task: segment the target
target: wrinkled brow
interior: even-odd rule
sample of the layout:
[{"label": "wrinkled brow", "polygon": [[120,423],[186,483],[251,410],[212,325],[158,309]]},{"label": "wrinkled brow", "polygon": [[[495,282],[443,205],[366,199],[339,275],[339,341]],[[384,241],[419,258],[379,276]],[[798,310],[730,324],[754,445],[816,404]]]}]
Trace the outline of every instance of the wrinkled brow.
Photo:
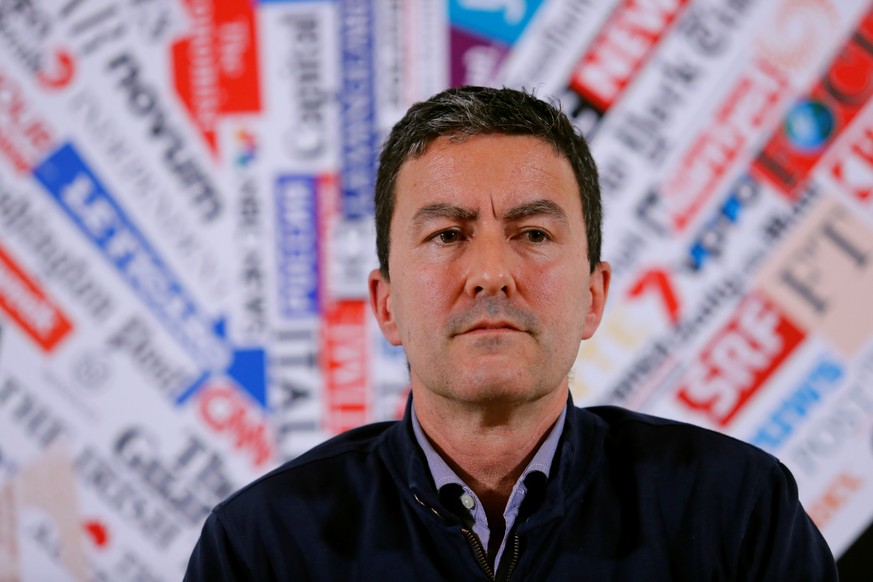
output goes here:
[{"label": "wrinkled brow", "polygon": [[549,200],[542,199],[519,205],[510,209],[504,214],[503,220],[508,221],[515,221],[533,216],[548,216],[557,219],[564,223],[568,224],[569,220],[564,209],[554,202]]},{"label": "wrinkled brow", "polygon": [[[420,208],[413,217],[411,227],[416,228],[433,219],[447,218],[457,222],[475,222],[478,217],[478,212],[469,209],[446,203],[433,203]],[[564,223],[570,223],[566,213],[559,205],[552,201],[541,199],[513,207],[504,214],[503,220],[509,222],[516,221],[533,216],[550,216]]]}]

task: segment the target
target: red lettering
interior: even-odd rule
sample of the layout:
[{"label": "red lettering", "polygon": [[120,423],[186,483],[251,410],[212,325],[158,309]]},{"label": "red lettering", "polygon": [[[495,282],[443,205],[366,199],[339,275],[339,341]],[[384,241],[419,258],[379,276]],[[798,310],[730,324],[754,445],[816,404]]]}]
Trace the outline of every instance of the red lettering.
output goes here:
[{"label": "red lettering", "polygon": [[364,301],[341,301],[333,304],[326,310],[322,332],[322,368],[325,373],[325,381],[326,425],[331,432],[341,432],[360,425],[369,421],[369,384],[367,360],[366,305]]},{"label": "red lettering", "polygon": [[852,495],[860,489],[864,482],[862,478],[843,472],[835,477],[827,486],[823,495],[810,505],[809,516],[821,530],[839,510],[843,508]]},{"label": "red lettering", "polygon": [[632,72],[632,66],[617,55],[612,54],[611,45],[604,43],[604,47],[600,48],[598,52],[587,58],[573,78],[570,87],[587,99],[602,112],[607,111],[623,87],[623,79],[629,78]]},{"label": "red lettering", "polygon": [[775,117],[779,96],[788,83],[776,69],[758,60],[738,82],[715,114],[713,121],[693,143],[683,156],[675,171],[660,189],[665,202],[669,207],[674,227],[678,231],[684,230],[717,189],[721,181],[738,159],[740,154],[768,120]]},{"label": "red lettering", "polygon": [[63,338],[72,331],[72,325],[69,320],[37,284],[13,260],[0,246],[0,310],[5,312],[46,352],[51,352]]},{"label": "red lettering", "polygon": [[860,201],[865,202],[869,200],[873,191],[873,127],[866,127],[861,134],[851,145],[846,154],[837,158],[830,170],[833,177],[839,183],[851,194]]},{"label": "red lettering", "polygon": [[30,104],[18,85],[10,78],[0,72],[0,150],[9,160],[19,173],[28,173],[43,158],[53,144],[51,133],[46,124],[36,116],[35,111],[29,109]]},{"label": "red lettering", "polygon": [[38,83],[43,87],[51,89],[59,89],[69,84],[73,77],[75,72],[75,62],[72,56],[66,50],[55,50],[50,66],[43,66],[37,73],[36,78]]},{"label": "red lettering", "polygon": [[206,422],[213,430],[222,431],[228,427],[229,421],[235,411],[233,395],[228,388],[211,388],[203,392],[199,401],[200,405],[200,413]]},{"label": "red lettering", "polygon": [[681,382],[677,395],[678,401],[690,409],[703,414],[722,427],[726,426],[804,338],[803,332],[781,314],[778,309],[763,297],[752,295],[745,299],[728,325],[711,340]]},{"label": "red lettering", "polygon": [[109,540],[108,530],[103,522],[96,520],[90,520],[83,523],[83,529],[95,546],[102,548],[106,546]]},{"label": "red lettering", "polygon": [[615,12],[593,43],[591,50],[581,58],[570,80],[570,87],[589,101],[602,112],[606,111],[625,87],[671,23],[686,0],[627,0]]},{"label": "red lettering", "polygon": [[680,305],[668,273],[661,269],[650,269],[641,275],[639,279],[632,285],[628,293],[632,297],[637,297],[646,293],[651,290],[656,293],[662,304],[671,323],[675,325],[679,321],[680,313]]},{"label": "red lettering", "polygon": [[235,443],[235,447],[239,449],[250,449],[254,455],[254,465],[259,467],[271,458],[272,454],[265,425],[263,423],[249,422],[245,414],[241,414],[235,417],[235,421],[232,426],[233,433],[236,437]]},{"label": "red lettering", "polygon": [[838,25],[839,18],[832,4],[826,1],[788,0],[779,3],[778,11],[770,20],[759,38],[754,40],[760,45],[762,54],[771,62],[784,69],[795,70],[803,67],[818,54],[825,37],[833,33],[834,27]]},{"label": "red lettering", "polygon": [[809,173],[827,149],[856,116],[862,107],[873,94],[873,44],[870,39],[873,28],[873,11],[869,11],[855,32],[831,64],[827,71],[807,96],[806,101],[823,104],[833,116],[834,130],[822,135],[819,143],[814,147],[804,146],[799,148],[792,140],[792,136],[781,130],[775,133],[759,154],[752,166],[753,173],[758,179],[765,180],[773,185],[789,199],[794,200]]},{"label": "red lettering", "polygon": [[216,432],[227,434],[231,437],[234,449],[251,453],[253,465],[260,467],[272,458],[273,452],[265,422],[252,413],[252,409],[235,389],[226,385],[213,385],[201,391],[198,401],[198,411],[208,427]]},{"label": "red lettering", "polygon": [[248,113],[260,111],[261,106],[256,27],[254,6],[247,0],[184,0],[192,20],[192,32],[190,36],[174,43],[172,47],[172,56],[175,70],[174,81],[177,93],[213,151],[217,154],[216,125],[219,115],[230,113]]},{"label": "red lettering", "polygon": [[870,53],[856,44],[850,44],[845,49],[840,59],[835,62],[823,82],[823,86],[831,96],[844,105],[854,109],[860,108],[866,101],[871,92],[870,88],[873,83],[870,73]]}]

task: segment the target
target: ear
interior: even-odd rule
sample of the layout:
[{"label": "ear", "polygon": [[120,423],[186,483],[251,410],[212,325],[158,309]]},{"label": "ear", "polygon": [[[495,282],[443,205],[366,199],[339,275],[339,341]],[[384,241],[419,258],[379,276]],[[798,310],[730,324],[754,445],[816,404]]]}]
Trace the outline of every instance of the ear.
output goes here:
[{"label": "ear", "polygon": [[589,280],[589,284],[590,302],[582,332],[582,340],[586,340],[592,337],[601,322],[607,298],[611,276],[611,266],[606,262],[600,262],[591,274]]},{"label": "ear", "polygon": [[374,269],[369,276],[368,283],[371,307],[375,317],[383,334],[389,343],[395,346],[401,345],[401,340],[394,317],[391,295],[391,284],[382,274],[380,270]]}]

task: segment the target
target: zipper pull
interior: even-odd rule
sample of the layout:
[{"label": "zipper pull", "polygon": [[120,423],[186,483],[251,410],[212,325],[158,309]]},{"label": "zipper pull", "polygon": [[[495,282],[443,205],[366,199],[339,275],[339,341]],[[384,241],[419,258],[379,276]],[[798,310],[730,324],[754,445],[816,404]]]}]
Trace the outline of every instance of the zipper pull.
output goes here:
[{"label": "zipper pull", "polygon": [[446,523],[448,522],[448,519],[444,516],[435,508],[425,503],[418,495],[416,491],[412,491],[414,498],[419,505],[433,513],[441,522]]}]

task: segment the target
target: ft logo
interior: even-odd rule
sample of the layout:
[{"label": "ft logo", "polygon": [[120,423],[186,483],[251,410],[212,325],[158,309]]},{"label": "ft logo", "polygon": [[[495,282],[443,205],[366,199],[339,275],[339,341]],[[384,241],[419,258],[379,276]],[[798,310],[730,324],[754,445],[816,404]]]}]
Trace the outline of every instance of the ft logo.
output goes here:
[{"label": "ft logo", "polygon": [[868,305],[873,289],[873,271],[870,259],[873,254],[873,230],[847,207],[833,197],[827,197],[811,209],[806,219],[796,227],[790,238],[784,242],[762,272],[761,288],[771,297],[777,300],[790,316],[808,329],[816,330],[823,336],[847,359],[851,359],[868,340],[873,329],[873,310],[858,307]]}]

